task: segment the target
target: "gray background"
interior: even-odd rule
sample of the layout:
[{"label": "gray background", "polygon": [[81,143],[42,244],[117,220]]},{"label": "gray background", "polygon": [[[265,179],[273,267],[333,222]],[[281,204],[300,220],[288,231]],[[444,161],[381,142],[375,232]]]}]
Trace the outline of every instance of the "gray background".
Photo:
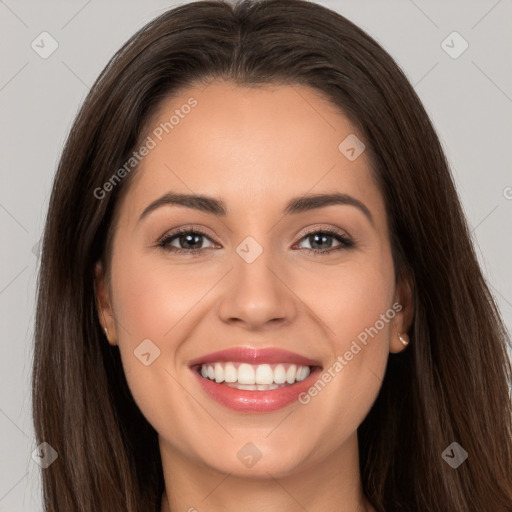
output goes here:
[{"label": "gray background", "polygon": [[[38,267],[37,245],[40,238],[53,177],[63,144],[74,117],[90,86],[113,54],[134,32],[175,3],[161,0],[143,1],[56,1],[0,0],[0,43],[3,50],[0,80],[1,147],[0,232],[1,238],[0,297],[2,352],[0,362],[0,512],[41,511],[39,467],[30,457],[36,446],[30,417],[30,382],[35,286]],[[512,129],[512,0],[434,1],[421,0],[369,1],[324,0],[320,3],[346,16],[379,41],[404,70],[423,102],[437,130],[450,163],[484,271],[494,293],[508,329],[512,331],[512,181],[510,148]],[[44,31],[48,31],[60,46],[49,58],[43,60],[30,45]],[[469,44],[468,49],[454,60],[440,45],[453,31],[458,31]],[[460,49],[460,41],[447,39],[454,52]]]}]

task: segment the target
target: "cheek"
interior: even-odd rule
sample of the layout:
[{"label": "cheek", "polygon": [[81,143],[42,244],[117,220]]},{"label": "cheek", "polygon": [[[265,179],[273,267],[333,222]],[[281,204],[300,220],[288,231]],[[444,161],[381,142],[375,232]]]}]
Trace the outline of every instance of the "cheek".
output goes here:
[{"label": "cheek", "polygon": [[[330,430],[334,439],[342,439],[359,426],[376,398],[382,383],[389,354],[389,330],[396,313],[392,306],[395,287],[392,261],[390,257],[366,258],[357,263],[353,261],[351,265],[337,267],[330,280],[325,280],[324,293],[317,292],[311,303],[316,307],[315,311],[329,328],[327,334],[332,352],[331,363],[325,368],[313,385],[300,400],[310,411],[311,417],[326,417],[325,429]],[[343,417],[343,427],[339,421],[339,417]]]},{"label": "cheek", "polygon": [[178,382],[181,378],[178,356],[182,337],[187,338],[186,331],[191,310],[208,288],[203,281],[196,278],[183,267],[171,272],[167,265],[140,253],[133,255],[128,248],[112,267],[116,324],[120,354],[124,371],[130,391],[137,405],[150,424],[158,431],[167,431],[170,436],[184,444],[186,436],[181,438],[187,430],[169,421],[169,411],[185,410],[193,405],[190,399]]},{"label": "cheek", "polygon": [[347,344],[348,341],[358,340],[363,344],[370,339],[385,340],[387,336],[393,311],[391,307],[393,290],[390,281],[393,276],[384,277],[378,272],[373,272],[364,268],[360,274],[354,273],[346,279],[343,289],[338,292],[333,308],[330,312],[332,325],[336,335],[334,341],[338,354],[350,348]]},{"label": "cheek", "polygon": [[379,334],[386,334],[389,328],[389,317],[383,325],[380,317],[391,309],[395,290],[393,263],[384,250],[383,255],[377,256],[354,257],[346,262],[321,269],[310,270],[309,276],[304,271],[301,278],[302,296],[307,297],[307,303],[323,321],[325,332],[337,354],[343,353],[350,345],[350,340],[355,339],[360,335],[364,339],[364,333],[378,322]]},{"label": "cheek", "polygon": [[163,348],[164,342],[167,350],[171,348],[174,335],[173,329],[179,324],[181,333],[186,322],[181,322],[197,305],[215,281],[215,277],[210,270],[202,271],[198,276],[197,267],[194,271],[191,265],[176,265],[172,268],[164,257],[155,258],[154,254],[143,255],[139,253],[132,256],[128,255],[119,261],[115,271],[115,307],[116,317],[121,325],[121,341],[128,341],[131,345],[149,337]]}]

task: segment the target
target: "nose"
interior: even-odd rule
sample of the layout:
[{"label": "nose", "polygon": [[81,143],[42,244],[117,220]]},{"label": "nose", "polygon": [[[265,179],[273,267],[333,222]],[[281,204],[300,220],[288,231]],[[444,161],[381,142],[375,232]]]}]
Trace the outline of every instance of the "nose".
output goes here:
[{"label": "nose", "polygon": [[225,323],[238,324],[249,330],[263,330],[269,327],[281,324],[288,324],[294,321],[297,313],[297,304],[299,300],[287,282],[287,274],[282,265],[280,266],[273,260],[271,252],[263,250],[260,256],[255,260],[249,263],[235,253],[233,260],[233,268],[227,277],[218,311],[219,318]]}]

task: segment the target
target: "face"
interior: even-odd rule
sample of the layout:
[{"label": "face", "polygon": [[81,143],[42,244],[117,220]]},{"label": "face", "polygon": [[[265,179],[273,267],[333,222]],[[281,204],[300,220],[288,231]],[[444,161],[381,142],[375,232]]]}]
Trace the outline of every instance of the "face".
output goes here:
[{"label": "face", "polygon": [[[96,270],[100,317],[119,348],[130,391],[142,412],[158,433],[163,450],[177,458],[232,474],[284,476],[344,454],[354,442],[356,432],[378,395],[389,354],[402,349],[397,333],[406,331],[410,298],[405,287],[396,286],[384,200],[374,180],[367,155],[354,137],[365,139],[333,105],[307,86],[267,86],[263,88],[242,88],[228,82],[214,82],[206,87],[189,88],[161,105],[145,135],[146,153],[119,208],[111,259],[110,287],[106,285],[100,264]],[[170,194],[204,196],[208,199],[174,203]]]}]

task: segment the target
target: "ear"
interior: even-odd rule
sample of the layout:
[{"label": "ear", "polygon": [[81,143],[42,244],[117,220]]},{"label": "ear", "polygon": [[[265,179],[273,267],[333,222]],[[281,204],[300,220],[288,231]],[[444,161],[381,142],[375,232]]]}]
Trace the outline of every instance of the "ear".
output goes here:
[{"label": "ear", "polygon": [[[106,337],[111,345],[115,347],[117,338],[113,313],[107,285],[103,268],[102,263],[98,261],[95,267],[95,278],[94,283],[96,306],[99,320]],[[108,331],[108,336],[105,330],[106,328]]]},{"label": "ear", "polygon": [[403,337],[408,336],[408,332],[412,324],[414,313],[413,288],[412,279],[408,276],[401,279],[396,288],[393,309],[397,312],[391,325],[390,334],[390,353],[397,353],[401,352],[407,348],[399,339],[399,333]]}]

